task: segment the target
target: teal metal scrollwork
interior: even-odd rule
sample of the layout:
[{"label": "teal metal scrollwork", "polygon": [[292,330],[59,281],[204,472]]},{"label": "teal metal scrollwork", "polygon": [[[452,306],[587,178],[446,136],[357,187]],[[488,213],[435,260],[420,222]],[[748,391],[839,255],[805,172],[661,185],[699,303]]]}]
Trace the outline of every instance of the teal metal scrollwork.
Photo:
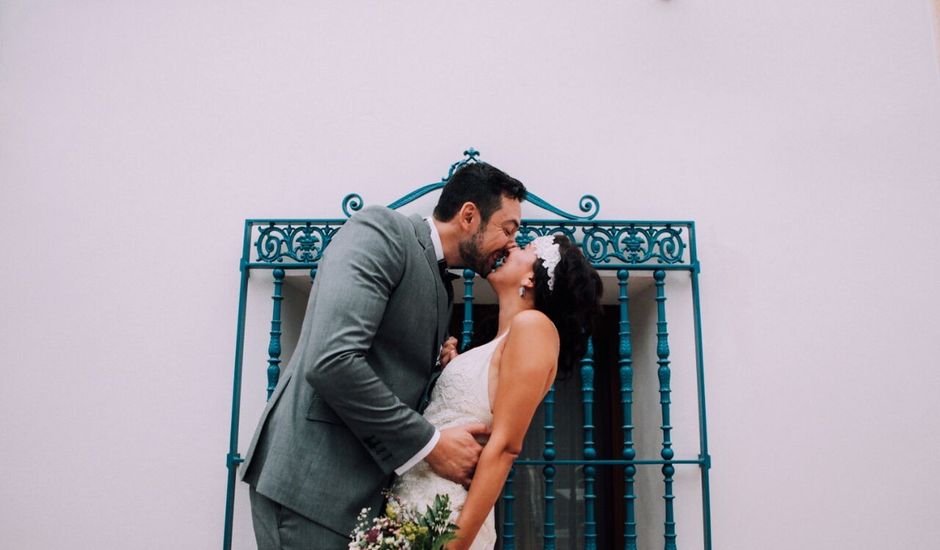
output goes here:
[{"label": "teal metal scrollwork", "polygon": [[516,241],[521,247],[525,247],[536,238],[543,236],[562,234],[568,237],[573,243],[577,243],[577,227],[567,227],[559,224],[551,225],[529,225],[529,223],[524,221],[517,232]]},{"label": "teal metal scrollwork", "polygon": [[351,217],[353,213],[359,211],[363,206],[363,199],[359,194],[353,193],[343,198],[342,205],[342,210],[347,218]]},{"label": "teal metal scrollwork", "polygon": [[324,250],[339,227],[313,225],[309,223],[301,226],[287,225],[279,225],[272,221],[265,227],[259,228],[259,236],[255,243],[257,254],[257,261],[277,263],[286,260],[311,263],[319,261]]},{"label": "teal metal scrollwork", "polygon": [[586,221],[593,220],[599,212],[600,204],[598,199],[592,195],[586,195],[582,196],[579,202],[579,208],[582,212],[586,212],[584,216],[580,216],[566,212],[558,208],[531,192],[527,193],[526,200],[540,207],[545,210],[558,215],[567,220],[578,221]]},{"label": "teal metal scrollwork", "polygon": [[644,226],[632,223],[625,227],[595,227],[585,228],[582,250],[590,261],[598,263],[607,263],[613,258],[629,264],[642,264],[652,261],[663,264],[675,264],[683,262],[686,245],[683,240],[681,228],[675,228],[670,225],[658,226],[651,223]]}]

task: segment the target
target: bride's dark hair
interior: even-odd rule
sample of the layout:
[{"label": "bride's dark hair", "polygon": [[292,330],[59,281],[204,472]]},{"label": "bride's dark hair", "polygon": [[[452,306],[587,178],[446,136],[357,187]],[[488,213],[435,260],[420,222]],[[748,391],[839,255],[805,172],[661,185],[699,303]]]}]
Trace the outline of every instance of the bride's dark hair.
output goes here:
[{"label": "bride's dark hair", "polygon": [[549,277],[541,259],[535,261],[535,308],[544,313],[553,321],[559,333],[560,345],[558,366],[559,376],[563,379],[572,372],[586,353],[588,339],[593,332],[602,312],[600,302],[602,291],[602,281],[597,272],[571,240],[563,235],[555,235],[554,242],[559,246],[560,260],[554,270],[553,290],[548,287]]}]

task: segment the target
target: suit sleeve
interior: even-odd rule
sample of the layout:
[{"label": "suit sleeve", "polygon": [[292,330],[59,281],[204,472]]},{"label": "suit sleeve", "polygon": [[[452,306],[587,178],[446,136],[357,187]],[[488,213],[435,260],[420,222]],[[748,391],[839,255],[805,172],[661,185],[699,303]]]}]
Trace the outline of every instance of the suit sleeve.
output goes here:
[{"label": "suit sleeve", "polygon": [[401,401],[378,376],[366,358],[376,332],[382,321],[390,295],[404,274],[403,231],[389,210],[381,208],[367,208],[350,218],[338,232],[325,255],[318,280],[316,309],[308,336],[325,339],[316,345],[307,346],[300,363],[305,379],[357,437],[383,471],[389,475],[424,448],[435,435],[435,428],[420,415]]}]

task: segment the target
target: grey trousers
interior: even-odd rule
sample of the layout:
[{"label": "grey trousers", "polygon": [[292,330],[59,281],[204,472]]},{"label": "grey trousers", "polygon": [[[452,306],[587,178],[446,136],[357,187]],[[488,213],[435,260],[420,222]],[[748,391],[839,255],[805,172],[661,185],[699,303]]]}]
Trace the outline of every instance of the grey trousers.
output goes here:
[{"label": "grey trousers", "polygon": [[347,550],[350,539],[295,512],[256,492],[254,487],[250,485],[250,499],[255,537],[257,542],[258,550]]}]

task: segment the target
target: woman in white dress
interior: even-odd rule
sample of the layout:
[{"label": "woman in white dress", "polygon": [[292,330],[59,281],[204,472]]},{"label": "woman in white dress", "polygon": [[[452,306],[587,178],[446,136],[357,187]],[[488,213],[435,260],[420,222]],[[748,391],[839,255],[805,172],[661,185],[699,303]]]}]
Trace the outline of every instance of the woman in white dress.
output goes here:
[{"label": "woman in white dress", "polygon": [[596,271],[566,236],[558,235],[537,238],[525,248],[513,248],[502,262],[486,277],[499,299],[499,322],[497,336],[488,343],[457,356],[446,366],[435,387],[424,416],[439,429],[476,422],[491,426],[491,434],[482,451],[469,489],[438,476],[423,462],[411,469],[396,482],[392,492],[420,511],[432,504],[436,494],[448,494],[458,528],[456,540],[447,545],[447,550],[488,550],[493,548],[497,539],[493,510],[512,464],[521,451],[524,437],[538,406],[550,388],[558,372],[567,373],[575,367],[586,351],[587,342],[600,309],[601,281]]}]

